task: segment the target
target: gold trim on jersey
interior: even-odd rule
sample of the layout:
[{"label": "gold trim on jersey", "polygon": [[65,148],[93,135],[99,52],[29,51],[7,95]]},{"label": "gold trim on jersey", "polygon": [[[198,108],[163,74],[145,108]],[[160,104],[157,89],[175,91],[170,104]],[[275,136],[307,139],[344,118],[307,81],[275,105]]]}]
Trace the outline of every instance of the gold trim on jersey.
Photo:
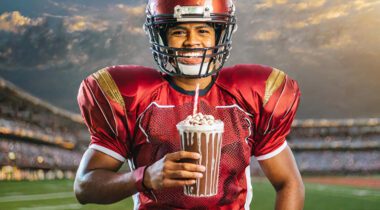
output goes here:
[{"label": "gold trim on jersey", "polygon": [[275,68],[274,67],[271,73],[266,82],[264,99],[263,100],[263,106],[265,106],[273,94],[281,85],[285,79],[286,75],[284,72]]},{"label": "gold trim on jersey", "polygon": [[125,107],[125,103],[119,90],[115,82],[110,74],[107,70],[107,68],[104,68],[98,71],[93,74],[94,79],[97,81],[100,87],[105,94],[114,101],[121,105],[123,107]]}]

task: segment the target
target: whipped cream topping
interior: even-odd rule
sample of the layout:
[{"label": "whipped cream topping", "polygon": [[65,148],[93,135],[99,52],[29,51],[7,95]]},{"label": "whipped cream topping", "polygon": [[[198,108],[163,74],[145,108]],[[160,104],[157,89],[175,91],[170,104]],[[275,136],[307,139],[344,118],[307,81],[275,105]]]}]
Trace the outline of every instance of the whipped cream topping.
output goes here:
[{"label": "whipped cream topping", "polygon": [[194,115],[189,115],[184,121],[184,125],[211,125],[215,124],[217,120],[211,115],[204,115],[201,113],[197,113]]}]

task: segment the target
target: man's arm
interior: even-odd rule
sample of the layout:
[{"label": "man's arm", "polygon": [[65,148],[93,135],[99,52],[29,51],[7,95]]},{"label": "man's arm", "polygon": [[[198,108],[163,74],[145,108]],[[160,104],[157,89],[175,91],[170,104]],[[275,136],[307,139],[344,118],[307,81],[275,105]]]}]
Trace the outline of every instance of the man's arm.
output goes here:
[{"label": "man's arm", "polygon": [[83,156],[77,172],[74,184],[74,189],[77,199],[81,204],[92,203],[107,204],[119,201],[136,193],[137,192],[137,188],[132,176],[132,173],[119,173],[117,172],[122,165],[122,162],[111,157],[101,152],[92,149],[88,149]]},{"label": "man's arm", "polygon": [[[89,148],[84,154],[77,172],[74,184],[74,190],[78,201],[82,204],[90,203],[107,204],[114,203],[137,193],[137,181],[132,172],[117,172],[123,163],[101,152]],[[149,188],[156,189],[175,187],[194,184],[196,178],[201,177],[205,167],[189,163],[179,163],[178,161],[182,159],[199,159],[199,153],[181,152],[169,153],[146,169],[143,184]]]},{"label": "man's arm", "polygon": [[259,161],[260,165],[264,172],[267,177],[272,184],[276,191],[276,199],[275,210],[299,210],[303,209],[304,203],[305,192],[303,182],[292,153],[291,149],[287,146],[281,153],[269,159]]}]

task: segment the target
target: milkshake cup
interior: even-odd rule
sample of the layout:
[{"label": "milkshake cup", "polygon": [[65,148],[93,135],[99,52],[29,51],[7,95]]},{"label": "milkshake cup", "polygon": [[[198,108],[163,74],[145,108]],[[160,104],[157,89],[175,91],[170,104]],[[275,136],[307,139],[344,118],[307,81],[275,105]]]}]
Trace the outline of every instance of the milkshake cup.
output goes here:
[{"label": "milkshake cup", "polygon": [[206,170],[203,174],[203,177],[196,179],[196,184],[185,186],[184,189],[184,194],[189,196],[200,197],[207,197],[216,195],[218,192],[219,168],[220,163],[222,140],[222,134],[224,131],[224,124],[221,120],[216,120],[210,115],[203,115],[200,113],[188,117],[176,125],[176,126],[181,138],[181,150],[200,153],[201,158],[197,160],[184,160],[184,162],[188,162],[205,166]]}]

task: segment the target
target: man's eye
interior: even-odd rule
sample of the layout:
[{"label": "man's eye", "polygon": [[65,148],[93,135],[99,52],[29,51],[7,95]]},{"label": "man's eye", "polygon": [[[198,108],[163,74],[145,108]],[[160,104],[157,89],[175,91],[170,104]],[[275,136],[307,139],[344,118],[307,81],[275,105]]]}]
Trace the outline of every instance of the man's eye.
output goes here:
[{"label": "man's eye", "polygon": [[208,32],[210,31],[206,30],[201,29],[200,31],[199,29],[199,33],[205,34],[210,33]]},{"label": "man's eye", "polygon": [[183,35],[186,33],[183,31],[174,31],[173,30],[172,35]]}]

